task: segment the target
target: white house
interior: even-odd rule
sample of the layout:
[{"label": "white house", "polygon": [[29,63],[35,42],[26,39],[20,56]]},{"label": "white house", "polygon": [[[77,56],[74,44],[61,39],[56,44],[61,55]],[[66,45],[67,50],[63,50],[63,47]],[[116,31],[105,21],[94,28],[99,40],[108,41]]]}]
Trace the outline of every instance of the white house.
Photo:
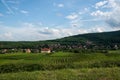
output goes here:
[{"label": "white house", "polygon": [[29,49],[25,49],[26,54],[27,53],[31,53],[31,50]]}]

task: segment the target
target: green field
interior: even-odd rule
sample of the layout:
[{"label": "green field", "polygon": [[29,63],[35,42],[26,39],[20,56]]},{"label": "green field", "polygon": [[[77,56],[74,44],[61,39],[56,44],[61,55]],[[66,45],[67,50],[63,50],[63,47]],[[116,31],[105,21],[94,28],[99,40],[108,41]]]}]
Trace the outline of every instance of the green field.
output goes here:
[{"label": "green field", "polygon": [[118,51],[110,51],[107,53],[76,53],[62,52],[58,52],[51,54],[42,54],[38,53],[34,54],[21,53],[7,54],[1,54],[0,57],[0,80],[120,80],[120,50],[116,50]]},{"label": "green field", "polygon": [[64,69],[58,70],[46,71],[42,71],[26,72],[10,73],[2,74],[0,76],[0,80],[120,80],[120,68],[114,67],[116,68],[90,68],[74,69]]}]

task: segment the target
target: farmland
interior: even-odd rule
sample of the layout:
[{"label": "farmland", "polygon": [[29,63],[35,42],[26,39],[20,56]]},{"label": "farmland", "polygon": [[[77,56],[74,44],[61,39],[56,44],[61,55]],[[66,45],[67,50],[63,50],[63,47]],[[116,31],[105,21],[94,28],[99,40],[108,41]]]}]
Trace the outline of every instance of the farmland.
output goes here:
[{"label": "farmland", "polygon": [[61,52],[57,52],[50,54],[43,54],[37,53],[31,54],[23,53],[5,54],[1,54],[0,57],[0,80],[39,80],[78,80],[119,80],[120,78],[120,51],[118,50],[114,50],[116,51],[110,51],[107,53],[79,53]]}]

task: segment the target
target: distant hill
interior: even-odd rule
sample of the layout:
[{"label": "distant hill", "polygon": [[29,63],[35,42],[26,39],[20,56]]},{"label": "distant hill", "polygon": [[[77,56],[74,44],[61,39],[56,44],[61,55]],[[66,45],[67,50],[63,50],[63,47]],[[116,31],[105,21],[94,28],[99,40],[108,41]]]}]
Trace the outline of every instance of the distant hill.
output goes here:
[{"label": "distant hill", "polygon": [[62,43],[67,42],[81,42],[85,43],[87,41],[94,42],[92,43],[99,44],[108,44],[106,45],[111,44],[116,44],[114,43],[120,44],[120,29],[119,31],[105,32],[99,33],[95,33],[81,34],[67,37],[55,40],[52,41],[59,42],[64,42]]},{"label": "distant hill", "polygon": [[72,36],[66,37],[59,39],[52,40],[40,41],[15,41],[17,42],[13,41],[0,41],[0,48],[39,48],[45,44],[52,45],[50,44],[54,45],[52,44],[68,45],[74,45],[78,44],[76,45],[80,44],[85,45],[87,44],[87,42],[97,45],[116,45],[114,44],[120,45],[120,29],[119,31],[105,32],[99,33],[95,33],[81,34]]}]

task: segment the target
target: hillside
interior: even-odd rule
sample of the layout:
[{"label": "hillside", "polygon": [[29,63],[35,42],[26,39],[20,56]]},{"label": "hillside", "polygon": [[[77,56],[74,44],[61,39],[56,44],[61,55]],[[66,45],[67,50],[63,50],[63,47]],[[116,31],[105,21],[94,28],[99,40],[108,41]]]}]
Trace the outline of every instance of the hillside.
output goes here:
[{"label": "hillside", "polygon": [[55,44],[66,45],[74,45],[79,44],[86,45],[86,43],[87,41],[93,44],[100,45],[113,45],[117,44],[120,45],[120,29],[119,31],[105,32],[99,33],[95,33],[81,34],[72,36],[66,37],[59,39],[52,40],[40,41],[1,41],[0,44],[0,48],[39,48],[43,45],[45,44],[49,45],[53,44],[51,45]]},{"label": "hillside", "polygon": [[83,42],[90,41],[97,44],[110,44],[115,43],[120,44],[120,31],[112,31],[114,32],[109,32],[95,33],[81,34],[67,37],[60,39],[55,40],[55,41],[60,42]]}]

